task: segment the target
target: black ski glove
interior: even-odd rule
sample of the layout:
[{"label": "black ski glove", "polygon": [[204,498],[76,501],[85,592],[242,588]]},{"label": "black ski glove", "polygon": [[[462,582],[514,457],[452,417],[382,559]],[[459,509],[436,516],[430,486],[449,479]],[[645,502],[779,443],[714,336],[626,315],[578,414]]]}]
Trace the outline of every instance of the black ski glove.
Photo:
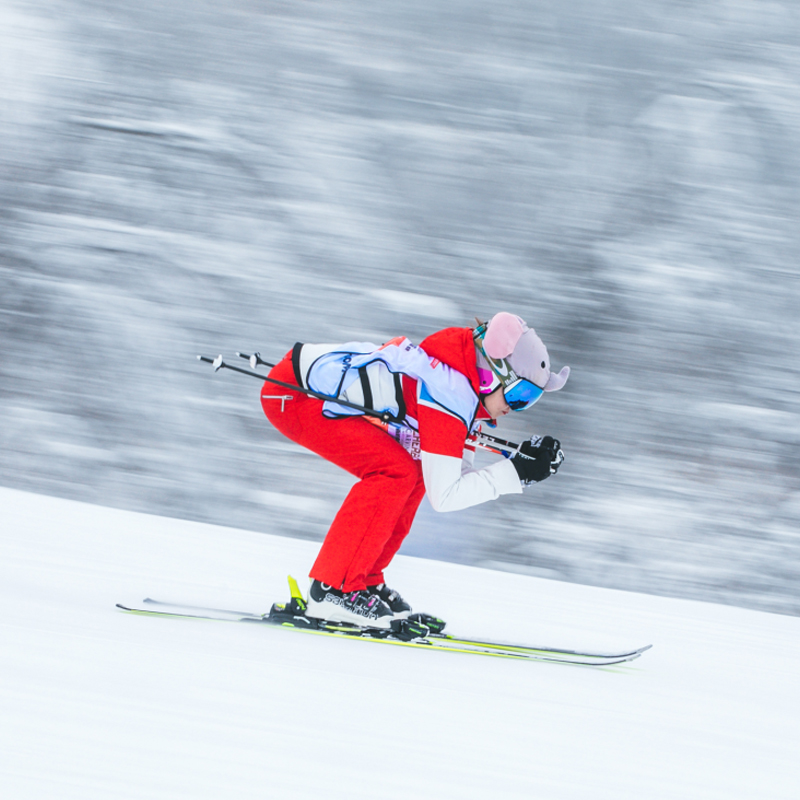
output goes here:
[{"label": "black ski glove", "polygon": [[564,459],[564,455],[559,441],[550,436],[541,437],[535,436],[520,445],[518,453],[511,460],[523,485],[527,486],[534,482],[539,482],[556,473]]}]

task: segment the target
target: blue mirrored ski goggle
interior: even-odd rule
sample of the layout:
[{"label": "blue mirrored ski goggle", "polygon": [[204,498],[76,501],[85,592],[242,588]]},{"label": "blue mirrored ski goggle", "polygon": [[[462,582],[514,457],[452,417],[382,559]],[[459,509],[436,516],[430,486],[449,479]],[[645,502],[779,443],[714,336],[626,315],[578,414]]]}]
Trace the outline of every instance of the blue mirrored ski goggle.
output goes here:
[{"label": "blue mirrored ski goggle", "polygon": [[543,393],[543,389],[526,379],[519,378],[508,386],[504,388],[504,393],[505,399],[509,407],[514,411],[520,411],[529,408],[539,400]]}]

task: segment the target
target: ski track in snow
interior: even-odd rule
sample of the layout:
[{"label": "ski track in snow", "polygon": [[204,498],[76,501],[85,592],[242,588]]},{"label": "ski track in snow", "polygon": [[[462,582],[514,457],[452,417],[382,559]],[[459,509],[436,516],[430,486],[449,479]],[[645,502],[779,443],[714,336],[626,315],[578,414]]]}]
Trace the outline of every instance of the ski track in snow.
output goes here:
[{"label": "ski track in snow", "polygon": [[136,602],[147,597],[258,611],[287,596],[286,573],[304,577],[318,545],[303,541],[123,511],[0,488],[2,548],[0,591],[7,611],[2,620],[0,780],[3,798],[137,798],[268,798],[365,800],[403,798],[692,798],[792,798],[800,797],[800,691],[796,675],[800,656],[800,618],[570,584],[400,556],[389,577],[416,606],[446,617],[453,632],[555,645],[606,647],[653,644],[653,649],[628,666],[600,669],[510,661],[341,641],[246,625],[130,616],[116,610],[115,602]]}]

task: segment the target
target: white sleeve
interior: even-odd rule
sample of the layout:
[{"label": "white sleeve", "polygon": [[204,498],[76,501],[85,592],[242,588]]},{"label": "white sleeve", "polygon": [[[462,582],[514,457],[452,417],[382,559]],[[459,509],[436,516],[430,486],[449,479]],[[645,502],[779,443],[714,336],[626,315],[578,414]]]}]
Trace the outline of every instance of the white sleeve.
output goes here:
[{"label": "white sleeve", "polygon": [[462,473],[468,468],[472,467],[474,463],[476,454],[474,449],[469,448],[465,447],[463,453],[462,461],[462,465],[461,469]]},{"label": "white sleeve", "polygon": [[510,460],[504,459],[484,468],[476,470],[467,465],[462,472],[462,460],[456,457],[433,454],[423,451],[421,457],[424,482],[429,500],[435,511],[442,512],[459,510],[494,499],[503,494],[522,494],[522,486],[515,468]]}]

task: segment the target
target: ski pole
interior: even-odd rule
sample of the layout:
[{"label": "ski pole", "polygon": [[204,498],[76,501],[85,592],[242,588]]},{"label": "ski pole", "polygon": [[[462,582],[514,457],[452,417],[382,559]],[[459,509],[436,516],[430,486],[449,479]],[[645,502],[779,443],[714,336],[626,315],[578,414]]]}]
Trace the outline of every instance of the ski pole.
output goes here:
[{"label": "ski pole", "polygon": [[[485,449],[498,454],[511,458],[517,457],[535,459],[535,457],[521,451],[521,445],[509,442],[481,431],[474,436],[475,444]],[[557,470],[564,460],[564,455],[559,443],[557,451],[552,459],[551,474]]]},{"label": "ski pole", "polygon": [[[215,372],[221,369],[227,369],[257,378],[294,391],[298,391],[318,399],[356,410],[368,416],[375,417],[383,422],[399,424],[398,420],[388,411],[380,411],[372,409],[338,398],[275,379],[253,371],[245,369],[226,363],[221,354],[214,359],[199,355],[197,360],[214,365]],[[252,364],[255,356],[248,356]],[[264,365],[271,366],[266,362],[260,361]]]},{"label": "ski pole", "polygon": [[275,364],[264,361],[261,357],[260,353],[257,352],[251,355],[245,354],[237,351],[237,356],[249,361],[251,368],[255,370],[258,366],[262,365],[271,368],[275,366]]},{"label": "ski pole", "polygon": [[[359,411],[366,415],[379,419],[383,422],[401,423],[389,412],[372,409],[344,400],[313,391],[299,386],[274,379],[254,371],[248,370],[226,363],[221,354],[213,359],[198,354],[198,360],[212,364],[215,370],[226,369],[255,377],[293,391],[298,391],[321,400],[330,402]],[[520,452],[520,445],[483,432],[475,434],[475,444],[486,450],[510,457],[518,454],[524,457],[530,457]],[[253,369],[260,365],[271,367],[275,365],[263,360],[258,352],[249,355],[238,351],[236,355],[248,361]]]},{"label": "ski pole", "polygon": [[475,443],[479,445],[483,448],[499,454],[504,454],[515,455],[519,453],[520,445],[499,438],[481,431],[475,435]]},{"label": "ski pole", "polygon": [[518,455],[524,458],[534,458],[520,451],[521,445],[513,442],[507,441],[493,435],[481,431],[475,434],[476,443],[485,449],[493,452],[511,457]]}]

